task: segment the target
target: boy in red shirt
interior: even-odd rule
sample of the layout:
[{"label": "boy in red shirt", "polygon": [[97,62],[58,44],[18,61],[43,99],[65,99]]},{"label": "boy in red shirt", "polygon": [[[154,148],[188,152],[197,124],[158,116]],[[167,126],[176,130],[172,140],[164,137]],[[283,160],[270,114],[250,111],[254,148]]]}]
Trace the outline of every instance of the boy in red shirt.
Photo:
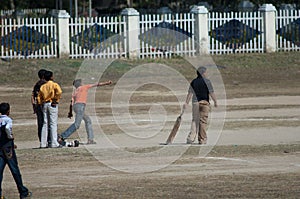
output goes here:
[{"label": "boy in red shirt", "polygon": [[[93,87],[108,85],[112,83],[112,81],[103,82],[94,84],[89,84],[83,85],[81,79],[77,79],[73,81],[73,85],[75,89],[72,95],[72,99],[71,104],[73,107],[73,109],[76,114],[74,123],[65,131],[60,135],[59,134],[59,139],[58,139],[61,145],[66,145],[65,139],[67,138],[79,128],[82,120],[84,120],[88,138],[88,140],[87,144],[95,144],[97,143],[93,140],[94,136],[92,126],[92,122],[89,116],[85,114],[85,109],[87,100],[88,90]],[[70,118],[73,116],[69,113]]]}]

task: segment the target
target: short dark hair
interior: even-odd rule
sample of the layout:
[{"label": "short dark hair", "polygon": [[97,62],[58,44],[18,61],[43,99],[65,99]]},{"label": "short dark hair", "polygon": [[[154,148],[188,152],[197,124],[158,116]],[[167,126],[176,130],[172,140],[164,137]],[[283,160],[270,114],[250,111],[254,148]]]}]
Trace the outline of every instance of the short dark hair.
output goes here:
[{"label": "short dark hair", "polygon": [[10,110],[10,106],[9,103],[4,102],[0,104],[0,112],[2,115],[6,115],[9,111]]},{"label": "short dark hair", "polygon": [[53,76],[53,72],[51,71],[45,71],[44,77],[46,81],[49,81],[52,77]]},{"label": "short dark hair", "polygon": [[40,79],[44,78],[46,70],[44,69],[40,69],[38,72],[38,76]]},{"label": "short dark hair", "polygon": [[80,85],[81,87],[82,79],[77,79],[73,81],[73,86],[76,88],[78,88]]},{"label": "short dark hair", "polygon": [[197,75],[199,76],[206,72],[207,69],[205,68],[207,67],[201,66],[197,69]]}]

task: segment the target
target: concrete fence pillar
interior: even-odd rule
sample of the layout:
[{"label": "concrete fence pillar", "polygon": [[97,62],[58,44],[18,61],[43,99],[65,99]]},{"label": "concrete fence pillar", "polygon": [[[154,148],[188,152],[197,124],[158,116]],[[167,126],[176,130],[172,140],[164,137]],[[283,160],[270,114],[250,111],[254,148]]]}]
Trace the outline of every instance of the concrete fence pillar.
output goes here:
[{"label": "concrete fence pillar", "polygon": [[195,6],[190,12],[194,14],[195,22],[195,35],[196,49],[196,53],[201,55],[208,54],[209,54],[209,45],[208,18],[208,11],[206,7],[202,6]]},{"label": "concrete fence pillar", "polygon": [[70,47],[69,28],[69,21],[70,15],[65,11],[67,10],[56,10],[51,14],[58,19],[57,20],[56,26],[57,24],[57,54],[59,58],[68,57],[69,57],[70,53]]},{"label": "concrete fence pillar", "polygon": [[128,53],[128,57],[131,58],[135,59],[139,58],[140,52],[140,47],[139,34],[140,30],[139,23],[139,12],[133,8],[127,8],[123,10],[122,9],[121,15],[124,16],[125,16],[125,23],[127,24],[126,29],[126,44],[125,44],[127,48],[126,48]]},{"label": "concrete fence pillar", "polygon": [[262,31],[264,35],[264,47],[265,52],[269,53],[270,52],[275,52],[276,50],[276,13],[277,11],[275,7],[271,4],[263,4],[259,9],[259,10],[261,13],[263,20],[263,27]]}]

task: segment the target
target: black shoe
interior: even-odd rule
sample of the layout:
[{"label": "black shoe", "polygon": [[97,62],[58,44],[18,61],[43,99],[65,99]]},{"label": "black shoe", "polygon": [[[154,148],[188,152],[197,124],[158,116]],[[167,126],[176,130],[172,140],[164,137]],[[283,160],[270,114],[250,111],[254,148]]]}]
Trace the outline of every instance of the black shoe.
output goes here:
[{"label": "black shoe", "polygon": [[57,140],[60,145],[65,146],[66,146],[66,142],[65,142],[64,138],[62,138],[59,134]]},{"label": "black shoe", "polygon": [[74,140],[74,147],[78,147],[79,145],[79,141],[78,140]]},{"label": "black shoe", "polygon": [[32,196],[32,192],[28,192],[27,195],[20,195],[20,199],[30,198]]},{"label": "black shoe", "polygon": [[57,136],[58,141],[59,140],[64,141],[64,139],[59,133]]}]

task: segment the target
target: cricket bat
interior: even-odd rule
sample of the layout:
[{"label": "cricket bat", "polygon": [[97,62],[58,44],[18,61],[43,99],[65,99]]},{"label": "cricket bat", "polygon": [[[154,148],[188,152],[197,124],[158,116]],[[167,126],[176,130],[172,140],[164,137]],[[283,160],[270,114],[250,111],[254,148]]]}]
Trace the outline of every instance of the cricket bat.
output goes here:
[{"label": "cricket bat", "polygon": [[177,133],[181,123],[182,116],[184,112],[184,108],[183,108],[181,113],[177,118],[174,125],[172,130],[169,135],[168,140],[167,138],[166,145],[167,145],[173,142],[174,139]]}]

